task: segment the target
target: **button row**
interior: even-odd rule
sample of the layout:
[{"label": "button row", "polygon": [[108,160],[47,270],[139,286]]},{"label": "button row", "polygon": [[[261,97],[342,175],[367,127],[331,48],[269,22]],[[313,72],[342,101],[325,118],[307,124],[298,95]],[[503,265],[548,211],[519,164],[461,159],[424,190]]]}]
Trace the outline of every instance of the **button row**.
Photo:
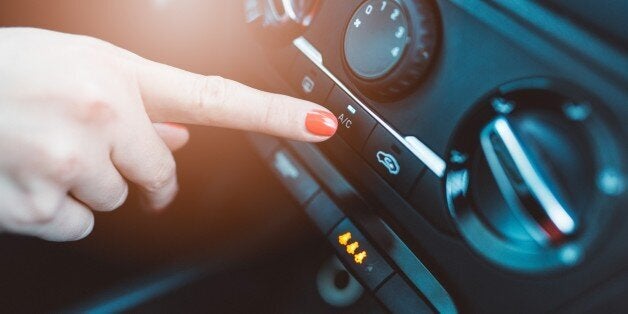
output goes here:
[{"label": "button row", "polygon": [[311,174],[292,153],[287,150],[274,138],[262,135],[251,135],[254,146],[270,165],[272,170],[296,201],[304,207],[306,213],[316,226],[328,239],[345,265],[362,284],[376,295],[390,311],[402,313],[432,313],[431,307],[423,299],[418,291],[408,285],[364,235],[344,213],[328,194],[321,190],[318,184]]},{"label": "button row", "polygon": [[327,237],[336,250],[340,258],[367,287],[370,291],[374,291],[378,299],[393,313],[434,313],[426,301],[397,274],[379,253],[349,219],[345,218]]},{"label": "button row", "polygon": [[377,124],[376,120],[338,86],[316,65],[303,55],[299,55],[294,63],[290,73],[290,81],[299,92],[299,96],[317,103],[323,104],[336,115],[339,124],[338,133],[350,146],[361,154],[378,173],[402,195],[407,195],[414,183],[420,175],[425,167],[408,148],[396,139],[384,126]]}]

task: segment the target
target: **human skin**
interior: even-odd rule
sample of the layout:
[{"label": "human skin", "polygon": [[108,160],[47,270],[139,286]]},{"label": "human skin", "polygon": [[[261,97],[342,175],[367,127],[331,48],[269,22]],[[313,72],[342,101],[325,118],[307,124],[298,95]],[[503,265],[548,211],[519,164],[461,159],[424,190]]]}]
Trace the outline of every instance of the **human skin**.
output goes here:
[{"label": "human skin", "polygon": [[214,126],[260,132],[301,141],[316,142],[325,140],[335,133],[337,123],[332,113],[320,105],[287,96],[263,92],[221,77],[199,75],[148,60],[104,41],[89,37],[30,28],[0,28],[0,230],[34,236],[53,241],[77,240],[89,235],[94,225],[93,211],[112,211],[124,203],[128,194],[128,182],[137,185],[150,209],[161,210],[173,200],[177,192],[176,164],[171,152],[185,145],[189,136],[187,129],[180,123]]}]

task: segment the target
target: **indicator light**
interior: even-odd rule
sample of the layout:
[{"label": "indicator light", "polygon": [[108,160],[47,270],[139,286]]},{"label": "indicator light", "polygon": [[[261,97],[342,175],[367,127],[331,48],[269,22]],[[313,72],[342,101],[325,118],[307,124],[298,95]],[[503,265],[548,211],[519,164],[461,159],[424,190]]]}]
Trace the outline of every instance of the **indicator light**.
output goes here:
[{"label": "indicator light", "polygon": [[365,259],[366,259],[367,255],[366,251],[361,251],[361,252],[354,255],[354,261],[358,264],[362,264]]},{"label": "indicator light", "polygon": [[350,232],[346,232],[338,237],[338,241],[341,245],[346,246],[351,238],[352,236]]},{"label": "indicator light", "polygon": [[346,250],[348,253],[353,255],[359,246],[359,244],[358,242],[354,242],[346,246]]},{"label": "indicator light", "polygon": [[352,234],[350,232],[346,232],[338,236],[338,243],[345,247],[347,253],[354,257],[354,262],[357,264],[363,264],[366,258],[367,258],[367,254],[366,250],[362,250],[362,251],[356,254],[356,250],[359,248],[359,244],[356,240],[349,244],[352,238]]}]

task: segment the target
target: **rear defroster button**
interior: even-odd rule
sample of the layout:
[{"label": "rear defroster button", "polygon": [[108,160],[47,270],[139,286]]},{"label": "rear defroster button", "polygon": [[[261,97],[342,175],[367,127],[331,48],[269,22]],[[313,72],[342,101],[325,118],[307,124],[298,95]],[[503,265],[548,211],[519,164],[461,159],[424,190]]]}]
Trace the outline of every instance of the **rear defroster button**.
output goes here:
[{"label": "rear defroster button", "polygon": [[305,56],[299,54],[293,65],[289,74],[289,79],[291,84],[298,91],[298,96],[317,103],[322,103],[328,95],[334,85],[333,81]]},{"label": "rear defroster button", "polygon": [[362,152],[364,157],[379,174],[397,190],[400,194],[404,195],[408,193],[410,189],[425,167],[423,163],[388,131],[383,126],[379,125],[375,129],[369,138]]},{"label": "rear defroster button", "polygon": [[328,238],[338,253],[340,258],[350,269],[354,271],[355,276],[362,281],[369,289],[373,289],[385,280],[393,271],[391,267],[349,219],[345,218],[331,233]]}]

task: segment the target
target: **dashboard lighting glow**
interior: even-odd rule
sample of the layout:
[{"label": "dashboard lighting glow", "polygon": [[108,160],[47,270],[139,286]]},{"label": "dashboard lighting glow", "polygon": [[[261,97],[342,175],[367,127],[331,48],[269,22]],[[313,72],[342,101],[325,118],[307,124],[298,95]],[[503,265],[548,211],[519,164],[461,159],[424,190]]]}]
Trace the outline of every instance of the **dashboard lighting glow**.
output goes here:
[{"label": "dashboard lighting glow", "polygon": [[354,261],[358,264],[362,264],[365,259],[366,259],[367,255],[366,251],[362,251],[354,255]]},{"label": "dashboard lighting glow", "polygon": [[346,252],[353,255],[358,248],[359,247],[359,243],[358,242],[354,242],[346,246]]},{"label": "dashboard lighting glow", "polygon": [[350,232],[346,232],[338,237],[338,241],[341,245],[346,246],[351,238],[352,236]]},{"label": "dashboard lighting glow", "polygon": [[359,247],[359,242],[355,241],[351,242],[352,236],[351,232],[346,232],[338,235],[338,243],[345,247],[346,252],[352,256],[355,263],[358,264],[363,264],[363,263],[367,257],[367,253],[364,249],[358,253],[356,253]]}]

